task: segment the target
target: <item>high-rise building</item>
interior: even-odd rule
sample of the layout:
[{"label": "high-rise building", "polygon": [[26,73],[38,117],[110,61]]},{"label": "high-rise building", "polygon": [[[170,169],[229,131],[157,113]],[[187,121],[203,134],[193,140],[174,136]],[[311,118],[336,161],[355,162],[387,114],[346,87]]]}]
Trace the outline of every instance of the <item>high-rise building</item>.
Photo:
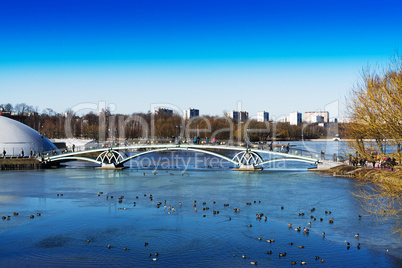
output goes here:
[{"label": "high-rise building", "polygon": [[234,111],[228,112],[227,111],[226,116],[230,117],[230,118],[243,121],[243,120],[247,120],[248,118],[248,112],[244,111],[236,111],[232,110]]},{"label": "high-rise building", "polygon": [[319,114],[316,118],[316,122],[319,123],[324,123],[324,117],[320,115]]},{"label": "high-rise building", "polygon": [[268,122],[269,120],[269,113],[264,111],[259,111],[261,112],[257,112],[257,119],[256,117],[257,122]]},{"label": "high-rise building", "polygon": [[188,108],[190,109],[185,109],[183,112],[183,118],[185,119],[189,119],[193,117],[199,116],[199,111],[198,109]]},{"label": "high-rise building", "polygon": [[[304,117],[304,121],[310,124],[315,123],[328,123],[329,121],[329,112],[327,111],[315,111],[311,112],[305,112]],[[324,120],[320,122],[316,120]],[[321,118],[322,116],[323,118],[323,119]]]},{"label": "high-rise building", "polygon": [[296,111],[297,112],[290,113],[288,117],[287,118],[287,122],[289,122],[291,126],[292,125],[300,125],[302,122],[302,113],[300,113]]}]

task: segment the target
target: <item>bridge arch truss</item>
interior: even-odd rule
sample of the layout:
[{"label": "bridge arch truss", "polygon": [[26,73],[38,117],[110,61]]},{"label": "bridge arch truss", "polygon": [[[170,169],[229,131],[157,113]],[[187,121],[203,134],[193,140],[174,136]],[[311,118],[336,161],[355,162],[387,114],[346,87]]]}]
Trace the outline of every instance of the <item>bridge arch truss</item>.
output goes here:
[{"label": "bridge arch truss", "polygon": [[[238,166],[246,165],[255,167],[280,161],[293,161],[317,164],[321,161],[319,159],[311,157],[272,151],[252,149],[247,149],[243,147],[230,146],[202,145],[172,145],[143,145],[125,146],[109,148],[95,149],[82,152],[69,153],[65,154],[47,157],[45,160],[46,162],[67,161],[75,160],[80,161],[86,161],[102,165],[106,165],[123,166],[123,164],[133,159],[147,154],[166,151],[188,151],[197,152],[214,156],[225,160]],[[223,150],[240,151],[232,157],[211,150]],[[125,153],[121,153],[128,150],[137,150],[140,149],[144,149],[147,151],[140,152],[129,156]],[[82,156],[82,154],[89,153],[95,154],[99,151],[99,155],[94,160],[94,158]],[[280,157],[266,160],[263,159],[262,154],[266,154]]]}]

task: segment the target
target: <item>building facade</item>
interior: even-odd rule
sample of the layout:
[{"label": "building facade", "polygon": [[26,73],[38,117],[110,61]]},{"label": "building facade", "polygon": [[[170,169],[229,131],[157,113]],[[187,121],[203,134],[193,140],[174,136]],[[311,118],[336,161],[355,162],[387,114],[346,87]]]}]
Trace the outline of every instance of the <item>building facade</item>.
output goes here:
[{"label": "building facade", "polygon": [[188,108],[190,109],[185,109],[183,112],[183,117],[185,120],[190,119],[190,118],[199,116],[199,111],[198,109]]},{"label": "building facade", "polygon": [[242,121],[248,119],[248,112],[244,111],[236,111],[232,110],[234,111],[229,112],[228,111],[225,115],[230,118]]},{"label": "building facade", "polygon": [[[317,123],[328,123],[329,121],[329,112],[327,111],[314,111],[312,112],[305,112],[304,117],[304,121],[308,123],[308,124]],[[321,122],[320,122],[316,120],[320,120]],[[322,119],[323,121],[321,121]]]},{"label": "building facade", "polygon": [[290,124],[291,125],[301,125],[302,123],[302,113],[300,113],[296,111],[297,112],[290,113],[287,119],[287,120]]},{"label": "building facade", "polygon": [[261,112],[257,112],[257,119],[256,117],[257,122],[268,122],[269,120],[269,113],[264,111],[259,111]]}]

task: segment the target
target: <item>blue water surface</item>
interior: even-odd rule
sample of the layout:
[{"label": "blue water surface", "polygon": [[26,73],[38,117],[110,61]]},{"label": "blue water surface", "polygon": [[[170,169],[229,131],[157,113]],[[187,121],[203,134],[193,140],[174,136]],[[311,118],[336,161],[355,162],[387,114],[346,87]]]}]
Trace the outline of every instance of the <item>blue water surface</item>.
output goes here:
[{"label": "blue water surface", "polygon": [[[245,267],[256,261],[259,267],[289,267],[294,260],[299,265],[302,260],[310,267],[401,267],[402,249],[399,237],[393,233],[394,221],[379,222],[365,215],[351,193],[355,190],[355,184],[351,179],[336,178],[303,170],[277,171],[268,168],[260,172],[247,173],[215,168],[203,170],[182,169],[160,170],[151,169],[99,170],[75,167],[51,170],[5,171],[0,172],[0,216],[10,216],[9,220],[0,220],[0,267]],[[255,216],[263,212],[262,220]],[[310,230],[308,234],[303,232],[304,227]],[[280,257],[278,253],[286,253],[286,257]],[[302,232],[294,231],[299,225]],[[328,223],[332,217],[335,223]],[[359,238],[354,238],[356,233],[360,234]],[[20,214],[14,217],[13,211]],[[287,225],[292,222],[292,229]],[[272,238],[275,242],[267,243]]]}]

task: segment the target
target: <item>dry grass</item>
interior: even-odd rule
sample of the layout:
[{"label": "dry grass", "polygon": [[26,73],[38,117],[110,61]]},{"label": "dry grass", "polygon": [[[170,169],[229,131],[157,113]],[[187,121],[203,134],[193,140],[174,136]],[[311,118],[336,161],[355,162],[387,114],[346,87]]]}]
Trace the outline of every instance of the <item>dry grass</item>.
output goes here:
[{"label": "dry grass", "polygon": [[0,158],[0,165],[20,164],[33,164],[40,163],[40,161],[38,159],[34,158],[16,158],[8,159]]}]

